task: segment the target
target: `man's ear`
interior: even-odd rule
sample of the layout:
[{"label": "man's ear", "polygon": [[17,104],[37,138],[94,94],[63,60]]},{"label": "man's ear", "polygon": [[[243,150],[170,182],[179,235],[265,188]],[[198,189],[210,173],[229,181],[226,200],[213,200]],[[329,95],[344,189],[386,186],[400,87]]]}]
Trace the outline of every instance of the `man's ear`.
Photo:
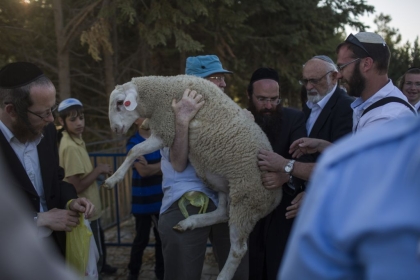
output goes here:
[{"label": "man's ear", "polygon": [[251,98],[250,94],[249,93],[247,89],[246,91],[246,95],[248,98],[249,101]]},{"label": "man's ear", "polygon": [[331,76],[332,78],[332,82],[334,83],[338,82],[337,81],[338,72],[334,71],[333,71]]},{"label": "man's ear", "polygon": [[374,60],[370,57],[365,57],[367,58],[363,58],[362,66],[363,72],[366,72],[374,68]]},{"label": "man's ear", "polygon": [[15,106],[12,104],[7,104],[4,109],[4,111],[8,114],[13,118],[17,118],[18,117],[17,113],[15,109]]},{"label": "man's ear", "polygon": [[60,117],[58,117],[58,122],[59,120],[60,125],[64,127],[64,120]]}]

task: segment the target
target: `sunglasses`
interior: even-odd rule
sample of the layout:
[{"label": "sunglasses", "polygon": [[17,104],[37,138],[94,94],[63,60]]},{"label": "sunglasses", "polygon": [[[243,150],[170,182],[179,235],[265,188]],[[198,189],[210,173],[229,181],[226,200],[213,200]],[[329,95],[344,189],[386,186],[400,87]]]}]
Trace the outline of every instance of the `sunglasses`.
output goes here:
[{"label": "sunglasses", "polygon": [[365,47],[363,45],[357,38],[357,37],[352,34],[350,34],[345,41],[346,42],[354,45],[359,47],[360,48],[364,51],[365,51],[368,56],[371,57],[372,57]]}]

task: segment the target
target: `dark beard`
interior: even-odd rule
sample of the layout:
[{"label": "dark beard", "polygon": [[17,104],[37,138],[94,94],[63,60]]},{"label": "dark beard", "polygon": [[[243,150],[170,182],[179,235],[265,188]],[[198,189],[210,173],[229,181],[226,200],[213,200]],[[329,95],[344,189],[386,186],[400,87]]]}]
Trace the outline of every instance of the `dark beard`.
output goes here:
[{"label": "dark beard", "polygon": [[352,75],[349,81],[348,82],[348,95],[356,97],[360,97],[362,92],[364,91],[366,85],[366,81],[364,77],[362,76],[359,67],[360,63],[360,59],[356,64],[353,71]]},{"label": "dark beard", "polygon": [[37,132],[35,128],[30,124],[28,120],[23,120],[20,115],[14,124],[12,124],[12,131],[15,137],[22,143],[30,142],[33,141],[39,137],[42,134]]},{"label": "dark beard", "polygon": [[[271,145],[274,147],[278,140],[281,134],[282,116],[282,109],[281,104],[277,105],[276,110],[265,110],[257,112],[255,105],[250,98],[249,108],[248,110],[254,115],[255,121],[261,128],[268,138]],[[262,114],[265,112],[271,112],[271,114]]]}]

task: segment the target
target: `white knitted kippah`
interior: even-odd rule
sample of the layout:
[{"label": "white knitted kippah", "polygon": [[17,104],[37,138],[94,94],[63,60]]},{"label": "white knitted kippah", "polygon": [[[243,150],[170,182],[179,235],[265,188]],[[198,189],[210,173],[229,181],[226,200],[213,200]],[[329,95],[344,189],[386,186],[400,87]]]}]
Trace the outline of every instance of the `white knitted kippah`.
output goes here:
[{"label": "white knitted kippah", "polygon": [[355,35],[354,35],[361,43],[378,44],[383,44],[385,47],[386,43],[382,37],[379,34],[371,32],[360,32]]}]

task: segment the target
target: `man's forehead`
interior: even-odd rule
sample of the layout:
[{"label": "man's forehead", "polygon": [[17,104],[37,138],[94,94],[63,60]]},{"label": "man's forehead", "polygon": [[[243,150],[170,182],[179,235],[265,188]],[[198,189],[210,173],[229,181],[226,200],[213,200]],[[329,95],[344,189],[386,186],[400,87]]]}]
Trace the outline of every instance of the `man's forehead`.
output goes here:
[{"label": "man's forehead", "polygon": [[214,76],[212,77],[216,76],[220,76],[218,77],[222,76],[226,76],[222,73],[213,73],[215,74],[211,74],[205,78],[211,77]]},{"label": "man's forehead", "polygon": [[44,84],[42,85],[35,85],[30,88],[30,96],[34,106],[43,106],[43,107],[47,106],[48,108],[49,104],[55,104],[56,100],[56,90],[53,84]]},{"label": "man's forehead", "polygon": [[406,79],[408,78],[418,80],[420,80],[420,73],[416,74],[418,73],[407,73],[405,77],[406,77]]},{"label": "man's forehead", "polygon": [[305,76],[316,75],[317,75],[326,71],[327,70],[327,66],[326,63],[321,60],[317,59],[313,59],[313,60],[308,61],[303,68],[302,74]]},{"label": "man's forehead", "polygon": [[354,53],[350,50],[348,46],[344,45],[339,50],[337,56],[337,62],[340,62],[342,60],[349,59],[353,58]]},{"label": "man's forehead", "polygon": [[254,94],[258,95],[259,94],[273,93],[278,94],[279,92],[279,86],[277,82],[271,79],[264,79],[254,82],[253,87]]}]

